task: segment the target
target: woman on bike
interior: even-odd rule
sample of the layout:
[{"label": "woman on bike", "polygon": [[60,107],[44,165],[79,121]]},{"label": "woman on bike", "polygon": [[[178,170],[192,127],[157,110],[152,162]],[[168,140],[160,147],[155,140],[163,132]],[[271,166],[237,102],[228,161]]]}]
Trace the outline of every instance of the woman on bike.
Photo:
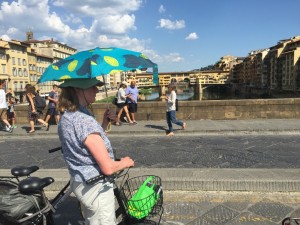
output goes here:
[{"label": "woman on bike", "polygon": [[95,98],[98,91],[97,87],[104,84],[95,78],[91,79],[74,79],[66,80],[59,86],[62,90],[59,98],[58,107],[62,114],[61,118],[58,125],[58,132],[62,147],[62,152],[68,167],[71,178],[71,188],[83,207],[85,218],[85,224],[92,225],[115,225],[115,205],[113,189],[113,184],[104,180],[103,176],[109,176],[121,170],[134,166],[134,161],[129,157],[124,157],[119,161],[115,161],[111,144],[100,124],[95,119],[88,109],[91,103],[95,102]]}]

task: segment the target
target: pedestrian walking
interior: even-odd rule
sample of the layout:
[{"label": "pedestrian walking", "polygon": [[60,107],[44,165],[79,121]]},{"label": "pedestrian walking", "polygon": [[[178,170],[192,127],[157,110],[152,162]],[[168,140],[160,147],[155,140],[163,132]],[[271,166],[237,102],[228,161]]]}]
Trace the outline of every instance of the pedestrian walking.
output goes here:
[{"label": "pedestrian walking", "polygon": [[5,130],[8,132],[12,133],[13,129],[13,128],[9,122],[8,123],[7,116],[7,110],[8,108],[6,99],[6,95],[4,89],[6,82],[4,79],[0,79],[0,116],[1,120],[5,125]]},{"label": "pedestrian walking", "polygon": [[58,89],[58,85],[56,84],[53,85],[53,90],[49,93],[48,98],[49,102],[48,105],[48,109],[46,115],[45,122],[49,124],[48,125],[47,129],[48,131],[50,126],[49,121],[52,116],[56,117],[55,118],[56,123],[57,125],[60,118],[60,114],[58,109],[57,108],[58,100],[59,96]]},{"label": "pedestrian walking", "polygon": [[167,136],[174,136],[173,128],[172,123],[182,127],[182,129],[185,129],[186,127],[186,123],[176,119],[176,86],[172,84],[171,83],[168,87],[168,96],[161,96],[161,100],[162,99],[166,100],[166,118],[168,126],[168,132]]},{"label": "pedestrian walking", "polygon": [[71,178],[70,183],[73,192],[82,205],[83,212],[85,219],[85,224],[94,225],[98,225],[102,224],[109,225],[116,225],[114,195],[112,183],[106,181],[105,176],[110,176],[121,170],[134,166],[134,161],[129,157],[124,157],[119,161],[115,161],[112,146],[102,127],[96,120],[89,110],[89,106],[95,101],[98,90],[97,86],[105,84],[95,78],[91,79],[81,79],[80,78],[66,80],[59,86],[62,90],[60,96],[58,105],[59,109],[62,113],[58,126],[58,133],[62,148],[63,157],[68,165],[69,173]]},{"label": "pedestrian walking", "polygon": [[117,106],[119,110],[117,116],[116,122],[115,125],[119,126],[121,125],[120,121],[120,117],[121,117],[123,111],[124,111],[126,115],[130,125],[132,125],[134,124],[131,119],[129,115],[128,109],[126,101],[126,98],[130,96],[131,95],[126,95],[125,91],[128,85],[127,86],[127,82],[123,81],[120,86],[117,94],[117,98],[118,98],[117,102]]},{"label": "pedestrian walking", "polygon": [[8,103],[7,102],[8,107],[7,112],[7,119],[9,123],[10,123],[13,128],[17,128],[16,123],[15,125],[16,117],[14,108],[15,106],[15,99],[12,95],[12,97],[10,97]]},{"label": "pedestrian walking", "polygon": [[40,115],[43,113],[38,111],[37,110],[35,106],[35,98],[37,94],[34,86],[28,84],[25,86],[26,96],[27,102],[29,103],[28,108],[28,118],[30,126],[30,130],[26,133],[29,133],[30,134],[35,132],[35,122],[36,120],[44,126],[45,126],[48,132],[49,128],[49,124],[40,118]]},{"label": "pedestrian walking", "polygon": [[135,81],[131,81],[130,85],[128,86],[127,87],[126,92],[127,98],[128,108],[129,114],[133,123],[136,124],[137,124],[135,117],[135,113],[137,112],[137,104],[139,96],[139,92]]}]

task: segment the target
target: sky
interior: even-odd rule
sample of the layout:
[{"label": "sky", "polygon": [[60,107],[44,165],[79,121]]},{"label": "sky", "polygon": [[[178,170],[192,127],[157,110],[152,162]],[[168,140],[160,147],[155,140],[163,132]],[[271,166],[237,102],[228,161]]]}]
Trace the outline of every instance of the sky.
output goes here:
[{"label": "sky", "polygon": [[2,0],[0,7],[0,38],[7,40],[26,40],[26,32],[30,30],[34,32],[34,39],[39,40],[51,39],[68,45],[80,51],[98,47],[119,47],[141,52],[157,64],[159,72],[184,72],[214,64],[227,54],[238,57],[246,57],[250,51],[268,48],[275,45],[281,40],[300,35],[299,11],[300,7],[300,0],[179,0],[18,0],[12,1]]}]

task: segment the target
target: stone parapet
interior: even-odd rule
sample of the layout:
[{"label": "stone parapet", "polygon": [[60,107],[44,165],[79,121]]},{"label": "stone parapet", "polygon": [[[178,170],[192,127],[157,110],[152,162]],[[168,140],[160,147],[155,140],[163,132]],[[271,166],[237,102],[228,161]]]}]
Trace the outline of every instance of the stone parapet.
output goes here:
[{"label": "stone parapet", "polygon": [[[277,119],[300,118],[300,98],[285,98],[283,99],[262,99],[240,100],[219,100],[197,101],[179,101],[179,110],[177,113],[177,118],[182,119],[201,120],[199,119],[222,120],[255,119]],[[137,121],[146,120],[165,120],[165,114],[166,106],[165,102],[159,101],[155,101],[151,102],[138,102],[138,112],[136,116]],[[106,109],[109,108],[116,111],[116,107],[110,103],[95,103],[93,106],[93,111],[97,120],[101,122],[103,118],[103,114]],[[17,118],[17,123],[27,123],[27,105],[17,105],[15,110]],[[47,109],[45,109],[44,114],[45,115]]]}]

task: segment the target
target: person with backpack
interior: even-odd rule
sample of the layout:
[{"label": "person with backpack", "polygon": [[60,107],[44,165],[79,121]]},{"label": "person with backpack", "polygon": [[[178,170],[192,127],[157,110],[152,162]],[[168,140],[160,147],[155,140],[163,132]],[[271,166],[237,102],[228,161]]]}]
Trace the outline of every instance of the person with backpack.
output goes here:
[{"label": "person with backpack", "polygon": [[[58,85],[56,84],[53,85],[53,90],[49,93],[48,100],[49,100],[47,113],[46,114],[45,122],[48,123],[48,122],[52,116],[54,116],[56,121],[56,124],[58,124],[60,117],[60,113],[57,108],[58,98],[59,100]],[[49,129],[49,126],[48,127]]]},{"label": "person with backpack", "polygon": [[181,126],[183,130],[186,128],[187,124],[177,119],[176,118],[176,87],[174,84],[170,84],[168,87],[168,96],[162,96],[159,98],[166,100],[166,118],[168,126],[168,131],[167,136],[174,136],[173,128],[172,123],[177,124],[175,125]]},{"label": "person with backpack", "polygon": [[[36,120],[40,123],[47,128],[47,132],[49,129],[49,124],[40,118],[40,115],[42,115],[42,110],[39,106],[38,108],[36,103],[37,103],[36,98],[42,98],[36,92],[35,87],[29,84],[28,83],[25,87],[26,95],[26,99],[29,104],[28,107],[28,118],[30,125],[30,130],[26,132],[30,134],[31,134],[35,132],[35,122]],[[44,105],[44,104],[45,103],[41,102],[37,104],[40,106],[39,104]]]}]

